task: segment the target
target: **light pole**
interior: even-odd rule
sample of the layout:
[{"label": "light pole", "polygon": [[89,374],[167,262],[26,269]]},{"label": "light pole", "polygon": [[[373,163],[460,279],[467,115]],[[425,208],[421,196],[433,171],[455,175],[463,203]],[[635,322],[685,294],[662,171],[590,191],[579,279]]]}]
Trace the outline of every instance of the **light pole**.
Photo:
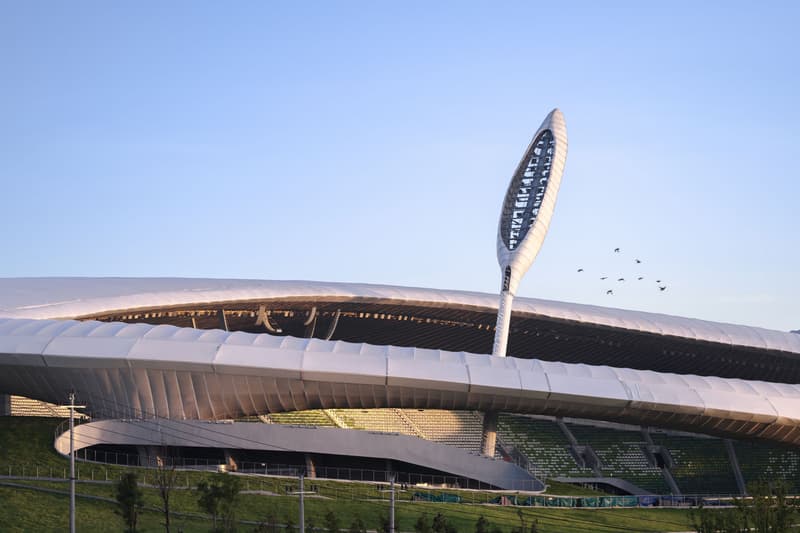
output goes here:
[{"label": "light pole", "polygon": [[69,421],[70,443],[70,513],[69,517],[70,525],[70,533],[75,533],[76,529],[75,522],[75,516],[76,512],[75,505],[75,461],[74,438],[74,408],[83,408],[86,406],[80,405],[75,405],[75,393],[72,391],[68,394],[70,414]]},{"label": "light pole", "polygon": [[299,529],[300,533],[305,533],[304,503],[304,473],[301,468],[299,476]]},{"label": "light pole", "polygon": [[[563,114],[555,108],[547,116],[535,134],[513,175],[505,196],[498,227],[497,246],[497,256],[502,275],[500,298],[492,355],[506,357],[513,299],[522,278],[533,262],[545,238],[554,209],[567,154],[567,135]],[[496,437],[497,411],[489,410],[484,415],[482,451],[485,456],[494,456]]]},{"label": "light pole", "polygon": [[391,472],[390,477],[390,503],[389,526],[389,533],[395,533],[395,487],[394,483],[395,479],[395,474]]}]

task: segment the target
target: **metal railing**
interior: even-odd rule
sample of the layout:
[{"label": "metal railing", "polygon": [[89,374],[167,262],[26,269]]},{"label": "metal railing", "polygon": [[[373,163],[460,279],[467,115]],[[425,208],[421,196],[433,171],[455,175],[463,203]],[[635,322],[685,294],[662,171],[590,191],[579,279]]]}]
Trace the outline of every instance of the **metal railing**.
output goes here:
[{"label": "metal railing", "polygon": [[[452,485],[431,486],[419,481],[410,474],[411,481],[402,481],[403,473],[395,473],[398,479],[395,485],[397,501],[402,502],[432,502],[458,504],[491,504],[505,506],[561,508],[679,508],[731,506],[744,498],[737,495],[625,496],[602,495],[595,496],[563,496],[525,493],[525,491],[493,491],[482,488],[475,490],[459,487],[454,478]],[[335,478],[306,478],[306,492],[313,492],[321,496],[338,499],[363,501],[387,499],[387,482],[379,479],[388,479],[388,472],[353,469],[339,469],[362,478],[364,482],[344,482]],[[302,468],[295,465],[254,465],[252,471],[236,470],[242,479],[243,491],[269,496],[296,497],[299,489],[298,474]],[[0,484],[4,478],[56,482],[69,480],[69,468],[65,466],[6,465],[0,467]],[[117,481],[127,469],[84,462],[75,470],[78,483],[112,483]],[[201,478],[195,469],[179,469],[176,489],[193,490]],[[155,467],[130,467],[139,469],[139,481],[142,486],[156,487],[157,483]]]}]

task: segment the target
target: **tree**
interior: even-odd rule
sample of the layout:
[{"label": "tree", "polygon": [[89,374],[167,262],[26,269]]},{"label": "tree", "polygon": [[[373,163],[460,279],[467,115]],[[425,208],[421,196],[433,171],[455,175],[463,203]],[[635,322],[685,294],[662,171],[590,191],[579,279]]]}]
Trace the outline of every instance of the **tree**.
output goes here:
[{"label": "tree", "polygon": [[200,482],[197,487],[199,494],[198,503],[200,507],[212,516],[214,530],[218,531],[217,519],[221,517],[223,521],[223,531],[227,532],[235,530],[235,511],[241,486],[239,478],[229,474],[216,474],[211,482],[205,481]]},{"label": "tree", "polygon": [[414,528],[415,533],[431,533],[431,528],[430,524],[425,515],[420,515],[415,523]]},{"label": "tree", "polygon": [[360,517],[356,517],[350,526],[349,533],[366,533],[366,527],[363,521]]},{"label": "tree", "polygon": [[166,457],[157,457],[158,465],[155,474],[155,483],[158,489],[162,504],[162,510],[165,520],[165,529],[166,533],[170,533],[170,496],[172,491],[177,484],[178,472],[173,461]]},{"label": "tree", "polygon": [[220,500],[220,495],[218,486],[213,483],[209,483],[206,479],[197,484],[197,490],[199,494],[198,504],[201,509],[212,516],[213,524],[213,531],[218,531],[217,526],[217,519],[220,513],[220,509],[221,505]]},{"label": "tree", "polygon": [[235,530],[236,520],[236,509],[239,499],[239,494],[241,490],[241,482],[239,477],[231,475],[226,475],[220,474],[221,478],[221,509],[224,522],[224,531],[229,532]]},{"label": "tree", "polygon": [[699,533],[737,533],[750,530],[746,524],[746,517],[737,509],[706,509],[701,505],[696,509],[691,511],[690,515],[692,520],[694,529]]},{"label": "tree", "polygon": [[438,512],[433,519],[432,530],[435,533],[457,533],[455,527],[451,525],[445,516]]},{"label": "tree", "polygon": [[797,504],[787,499],[788,487],[785,481],[768,482],[764,480],[748,485],[748,491],[752,498],[745,500],[740,500],[737,506],[747,523],[745,523],[745,527],[752,525],[751,529],[758,533],[766,532],[777,533],[789,532],[793,522],[798,512]]},{"label": "tree", "polygon": [[700,533],[737,533],[744,531],[759,533],[782,533],[791,531],[791,526],[798,514],[797,505],[787,499],[787,487],[785,483],[780,481],[771,483],[763,481],[748,485],[749,498],[734,499],[735,508],[722,510],[705,508],[701,504],[697,509],[692,511],[691,516],[694,528]]},{"label": "tree", "polygon": [[497,526],[490,530],[491,525],[485,516],[481,515],[475,523],[475,533],[494,533],[498,531]]},{"label": "tree", "polygon": [[325,514],[324,521],[325,528],[330,532],[336,532],[340,531],[340,524],[338,519],[336,515],[332,510],[327,510],[329,511]]},{"label": "tree", "polygon": [[128,532],[135,533],[138,519],[138,515],[143,506],[143,494],[141,489],[138,485],[137,473],[129,472],[122,475],[121,479],[116,483],[115,497],[120,506],[120,510]]}]

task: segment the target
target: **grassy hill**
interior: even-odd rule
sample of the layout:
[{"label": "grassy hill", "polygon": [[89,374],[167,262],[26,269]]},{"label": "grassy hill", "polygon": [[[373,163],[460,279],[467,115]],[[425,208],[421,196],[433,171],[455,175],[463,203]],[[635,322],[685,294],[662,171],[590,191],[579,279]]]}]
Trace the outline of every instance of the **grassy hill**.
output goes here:
[{"label": "grassy hill", "polygon": [[[68,470],[68,461],[53,450],[54,429],[60,421],[52,419],[7,417],[0,419],[0,496],[0,531],[64,531],[68,526],[68,482],[30,478],[38,470],[39,477]],[[497,497],[496,493],[447,490],[461,495],[463,503],[455,504],[411,502],[412,491],[399,494],[396,512],[398,531],[411,531],[419,516],[426,515],[429,519],[441,512],[461,532],[473,532],[478,517],[482,515],[506,533],[520,524],[519,511],[527,522],[538,520],[539,531],[556,533],[686,531],[691,529],[689,514],[686,510],[663,509],[560,509],[521,507],[503,507],[486,503]],[[388,515],[387,495],[374,485],[359,483],[307,480],[317,488],[318,496],[306,497],[306,514],[319,528],[325,514],[332,510],[339,518],[342,526],[347,529],[357,516],[371,529],[379,527],[381,517]],[[83,463],[79,465],[81,481],[77,483],[77,527],[80,532],[123,531],[123,523],[113,499],[113,482],[126,468]],[[259,523],[270,518],[297,523],[298,496],[286,495],[286,486],[297,482],[290,478],[242,476],[243,491],[237,511],[240,522],[239,531],[254,531]],[[173,492],[172,531],[204,532],[211,530],[211,522],[198,507],[194,486],[202,479],[214,474],[182,473],[178,479],[182,487]],[[146,509],[141,518],[139,532],[163,531],[163,517],[157,510],[160,502],[155,488],[145,488]],[[583,495],[597,495],[592,491],[556,484],[549,490],[563,494],[569,491]],[[138,475],[148,483],[152,480],[152,471],[137,469]],[[26,478],[21,478],[24,467]],[[7,477],[10,470],[14,477]]]}]

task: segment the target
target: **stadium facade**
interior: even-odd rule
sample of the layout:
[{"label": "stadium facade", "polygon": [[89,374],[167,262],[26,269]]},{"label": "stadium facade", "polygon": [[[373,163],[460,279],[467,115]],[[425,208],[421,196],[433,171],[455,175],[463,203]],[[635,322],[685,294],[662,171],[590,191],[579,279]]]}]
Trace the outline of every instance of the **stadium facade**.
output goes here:
[{"label": "stadium facade", "polygon": [[[794,445],[800,444],[800,340],[799,334],[657,314],[525,298],[514,301],[514,321],[510,320],[511,300],[521,277],[535,257],[549,224],[566,155],[566,132],[560,112],[554,110],[537,131],[512,179],[502,212],[498,234],[498,257],[503,275],[501,298],[481,293],[374,285],[291,281],[192,279],[61,278],[0,279],[0,392],[61,404],[73,390],[95,418],[183,421],[222,420],[312,409],[438,409],[483,412],[495,420],[498,413],[571,417]],[[256,443],[265,449],[349,455],[384,457],[511,488],[527,476],[502,461],[461,457],[396,436],[373,437],[370,445],[346,432],[312,436],[292,429],[231,429],[224,441],[227,448]],[[84,445],[165,443],[165,430],[159,425],[126,432],[107,421],[90,425],[82,431]],[[204,428],[194,425],[194,443]],[[175,429],[170,445],[181,445]]]},{"label": "stadium facade", "polygon": [[[796,334],[647,313],[520,298],[515,313],[524,329],[512,331],[512,356],[505,359],[479,353],[480,345],[490,346],[496,298],[484,294],[356,284],[196,279],[64,279],[0,279],[0,361],[5,369],[0,379],[1,391],[59,403],[71,389],[82,391],[92,411],[103,412],[103,405],[92,405],[92,397],[111,399],[117,405],[170,418],[213,419],[324,407],[355,408],[392,407],[462,409],[495,409],[512,412],[580,416],[798,443],[800,439],[800,388],[792,383],[800,367],[800,338]],[[717,376],[690,375],[691,359],[702,359],[696,367],[717,366]],[[515,344],[525,345],[543,337],[541,354],[515,351]],[[395,343],[381,342],[399,326],[418,331],[419,339],[399,331]],[[595,346],[591,365],[575,361]],[[777,370],[783,379],[763,379]],[[572,361],[558,361],[559,351]]]},{"label": "stadium facade", "polygon": [[[0,391],[59,404],[74,389],[95,416],[124,418],[144,415],[176,419],[220,419],[317,408],[399,408],[495,411],[585,418],[681,430],[742,439],[757,438],[792,444],[800,443],[800,387],[793,384],[800,369],[800,337],[793,333],[640,312],[523,298],[517,299],[508,358],[485,355],[492,343],[497,296],[465,292],[337,283],[188,279],[63,279],[0,279]],[[712,366],[717,372],[692,372]]]}]

